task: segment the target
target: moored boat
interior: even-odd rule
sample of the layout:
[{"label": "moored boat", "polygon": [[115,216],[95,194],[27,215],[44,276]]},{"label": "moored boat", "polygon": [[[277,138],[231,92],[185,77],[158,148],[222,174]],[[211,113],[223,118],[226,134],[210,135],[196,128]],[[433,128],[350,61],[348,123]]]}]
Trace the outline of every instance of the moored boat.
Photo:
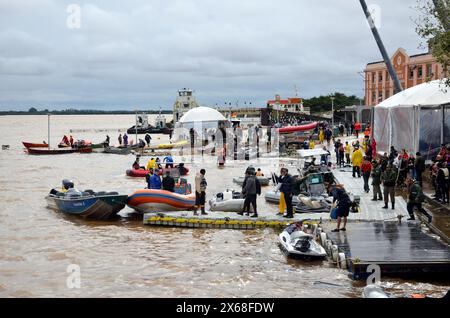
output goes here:
[{"label": "moored boat", "polygon": [[214,212],[218,211],[223,212],[242,212],[244,207],[244,203],[245,199],[243,199],[241,194],[242,193],[227,189],[226,191],[216,194],[213,199],[209,200],[210,210]]},{"label": "moored boat", "polygon": [[[149,172],[148,170],[144,170],[142,169],[138,170],[134,169],[128,169],[130,170],[126,170],[126,175],[130,177],[140,178],[144,178]],[[173,171],[177,172],[181,171],[179,166],[175,166],[174,168],[166,168],[158,169],[156,170],[158,175],[162,176],[163,175],[168,171],[172,172]],[[180,175],[184,176],[188,174],[189,170],[188,168],[184,167],[183,168],[183,173]]]},{"label": "moored boat", "polygon": [[131,153],[131,148],[113,147],[105,147],[104,149],[104,153],[113,154],[127,155]]},{"label": "moored boat", "polygon": [[[270,183],[270,178],[264,177],[256,177],[260,183],[261,186],[268,186]],[[237,184],[242,186],[244,182],[245,178],[246,177],[235,177],[234,179],[233,177],[233,182]]]},{"label": "moored boat", "polygon": [[23,142],[21,143],[25,146],[24,147],[28,149],[29,148],[48,148],[49,146],[48,144],[44,143],[35,143]]},{"label": "moored boat", "polygon": [[62,213],[79,216],[87,219],[104,220],[115,216],[121,210],[125,207],[128,195],[121,195],[116,192],[95,192],[91,190],[87,190],[82,192],[73,188],[73,182],[71,187],[65,193],[52,189],[46,199],[49,208]]},{"label": "moored boat", "polygon": [[287,227],[278,237],[279,243],[282,249],[288,256],[293,258],[310,259],[321,259],[326,258],[327,254],[324,248],[319,244],[315,240],[313,235],[308,234],[304,232],[300,229],[302,223],[294,223]]},{"label": "moored boat", "polygon": [[142,213],[166,211],[178,211],[188,210],[194,207],[195,203],[195,194],[190,194],[184,195],[163,190],[144,189],[142,190],[138,190],[128,197],[127,205],[137,211]]},{"label": "moored boat", "polygon": [[82,153],[92,153],[92,148],[64,148],[54,149],[34,148],[28,148],[27,150],[29,154],[34,155],[54,155],[63,154]]}]

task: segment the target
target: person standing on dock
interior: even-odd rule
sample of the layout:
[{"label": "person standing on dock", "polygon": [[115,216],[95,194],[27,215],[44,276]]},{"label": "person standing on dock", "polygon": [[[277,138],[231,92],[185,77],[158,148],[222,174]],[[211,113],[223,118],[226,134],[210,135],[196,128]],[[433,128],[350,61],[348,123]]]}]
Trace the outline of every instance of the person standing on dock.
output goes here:
[{"label": "person standing on dock", "polygon": [[294,182],[292,176],[287,172],[289,172],[287,168],[282,168],[281,171],[281,175],[279,179],[279,183],[281,184],[279,191],[283,194],[286,205],[287,211],[286,215],[283,216],[286,218],[293,218],[293,208],[292,204],[293,194],[293,190]]},{"label": "person standing on dock", "polygon": [[319,141],[321,145],[322,145],[325,139],[325,134],[323,129],[322,126],[319,130]]},{"label": "person standing on dock", "polygon": [[353,175],[352,173],[353,178],[355,178],[357,173],[359,179],[360,177],[361,179],[361,166],[363,158],[363,155],[359,147],[356,147],[352,157]]},{"label": "person standing on dock", "polygon": [[122,144],[122,134],[119,134],[118,141],[119,142],[119,146],[123,145]]},{"label": "person standing on dock", "polygon": [[346,161],[346,165],[350,165],[351,163],[351,148],[348,142],[348,140],[345,144],[345,153]]},{"label": "person standing on dock", "polygon": [[374,161],[373,164],[372,175],[371,173],[372,179],[373,193],[373,197],[372,201],[376,201],[378,200],[382,201],[383,199],[381,188],[381,177],[382,173],[381,166],[378,162],[379,161]]},{"label": "person standing on dock", "polygon": [[356,122],[354,126],[355,134],[356,134],[356,138],[359,138],[359,132],[361,131],[361,127],[362,128],[360,123],[358,122]]},{"label": "person standing on dock", "polygon": [[425,162],[425,158],[422,156],[420,152],[417,152],[414,164],[415,174],[417,182],[419,182],[419,183],[421,187],[423,186],[422,181],[422,175],[426,168]]},{"label": "person standing on dock", "polygon": [[[436,179],[436,183],[440,194],[441,195],[440,199],[441,199],[443,204],[450,204],[449,194],[450,176],[450,172],[446,161],[443,161],[438,164],[439,169],[437,173]],[[439,202],[439,197],[438,200]]]},{"label": "person standing on dock", "polygon": [[145,140],[147,144],[147,146],[150,146],[150,144],[152,137],[151,138],[150,134],[147,133],[145,136]]},{"label": "person standing on dock", "polygon": [[[342,185],[336,185],[334,186],[330,184],[328,191],[329,195],[333,196],[333,204],[337,202],[337,225],[336,229],[332,230],[332,232],[346,231],[347,218],[348,218],[350,212],[351,202],[350,198],[348,194]],[[343,228],[340,228],[341,223],[343,218]]]},{"label": "person standing on dock", "polygon": [[410,178],[405,181],[407,186],[409,195],[408,198],[407,209],[410,216],[409,221],[415,220],[414,212],[414,208],[416,208],[423,214],[428,218],[428,222],[431,223],[433,217],[422,207],[422,203],[424,200],[424,196],[421,187],[418,182]]},{"label": "person standing on dock", "polygon": [[325,133],[325,138],[327,141],[327,147],[330,148],[331,140],[333,136],[332,130],[330,128],[326,128]]},{"label": "person standing on dock", "polygon": [[361,167],[361,171],[363,176],[364,182],[364,190],[367,194],[368,193],[370,192],[369,181],[372,170],[372,165],[371,163],[365,155]]},{"label": "person standing on dock", "polygon": [[388,164],[385,171],[382,173],[383,191],[385,205],[382,209],[388,209],[389,197],[390,197],[393,211],[395,208],[395,187],[397,179],[397,173],[393,168],[391,164]]},{"label": "person standing on dock", "polygon": [[258,180],[255,175],[253,171],[247,170],[242,190],[242,194],[245,195],[245,198],[243,211],[240,212],[239,215],[243,215],[245,211],[248,216],[250,213],[250,205],[252,205],[254,213],[251,217],[254,218],[258,217],[257,208],[257,195],[261,195],[261,187]]},{"label": "person standing on dock", "polygon": [[205,169],[201,169],[199,173],[196,175],[195,180],[195,191],[196,199],[194,209],[194,215],[198,215],[197,211],[199,207],[201,210],[201,214],[204,215],[208,215],[205,211],[206,192],[207,184],[205,177],[206,171]]}]

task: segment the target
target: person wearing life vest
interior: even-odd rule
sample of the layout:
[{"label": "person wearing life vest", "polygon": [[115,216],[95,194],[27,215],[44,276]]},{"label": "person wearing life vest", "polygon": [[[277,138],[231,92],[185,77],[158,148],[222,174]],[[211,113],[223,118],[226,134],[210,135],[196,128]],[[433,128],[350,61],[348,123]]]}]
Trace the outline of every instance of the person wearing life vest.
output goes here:
[{"label": "person wearing life vest", "polygon": [[323,144],[325,138],[325,134],[323,128],[320,128],[319,133],[319,140],[320,144]]},{"label": "person wearing life vest", "polygon": [[436,179],[436,183],[438,188],[438,193],[440,193],[441,197],[442,198],[438,198],[438,201],[442,201],[442,203],[446,204],[450,204],[449,194],[450,182],[450,172],[446,162],[440,162],[438,165],[439,170],[438,170]]},{"label": "person wearing life vest", "polygon": [[161,188],[161,180],[158,174],[154,173],[154,169],[150,169],[148,175],[147,173],[146,180],[148,185],[148,189],[155,189],[160,190]]},{"label": "person wearing life vest", "polygon": [[405,182],[407,186],[409,195],[408,198],[407,209],[410,216],[409,221],[415,220],[414,212],[414,208],[416,208],[423,214],[428,218],[428,222],[431,223],[433,217],[422,207],[422,203],[424,200],[424,196],[421,187],[418,182],[410,178],[408,178]]},{"label": "person wearing life vest", "polygon": [[351,148],[348,142],[348,140],[345,144],[345,150],[346,164],[349,165],[351,164]]}]

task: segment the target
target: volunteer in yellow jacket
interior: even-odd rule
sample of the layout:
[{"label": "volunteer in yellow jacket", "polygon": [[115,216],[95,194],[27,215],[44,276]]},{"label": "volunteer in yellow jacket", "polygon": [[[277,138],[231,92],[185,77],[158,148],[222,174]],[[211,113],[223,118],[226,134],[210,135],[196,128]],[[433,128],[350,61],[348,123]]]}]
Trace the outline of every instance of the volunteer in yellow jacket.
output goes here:
[{"label": "volunteer in yellow jacket", "polygon": [[155,158],[151,158],[151,159],[148,163],[146,167],[146,170],[149,171],[151,170],[149,169],[155,169],[156,166],[156,162]]},{"label": "volunteer in yellow jacket", "polygon": [[363,154],[360,148],[358,147],[356,147],[354,152],[353,153],[352,157],[353,175],[354,179],[356,177],[356,173],[358,174],[358,178],[361,178],[361,167],[363,159]]}]

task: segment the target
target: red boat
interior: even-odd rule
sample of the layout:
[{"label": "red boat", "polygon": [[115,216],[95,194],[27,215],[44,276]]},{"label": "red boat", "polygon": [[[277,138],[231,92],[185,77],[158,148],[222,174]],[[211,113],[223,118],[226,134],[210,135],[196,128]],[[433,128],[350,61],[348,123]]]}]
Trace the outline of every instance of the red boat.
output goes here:
[{"label": "red boat", "polygon": [[318,126],[318,123],[316,122],[313,123],[304,125],[296,126],[285,127],[278,129],[278,132],[281,133],[292,133],[300,131],[304,131],[313,130]]},{"label": "red boat", "polygon": [[[130,177],[142,178],[146,177],[146,175],[150,172],[147,170],[141,170],[131,169],[126,171],[126,175]],[[170,170],[174,169],[178,170],[178,166],[175,166],[177,167],[165,169],[167,168],[165,168],[157,170],[158,175],[162,176],[163,175],[164,175],[167,170],[172,171]],[[184,168],[184,172],[186,172],[182,175],[187,175],[189,171],[189,169],[185,167]]]},{"label": "red boat", "polygon": [[21,143],[25,146],[24,147],[28,149],[29,148],[48,148],[48,144],[42,143],[44,144],[36,143],[23,142]]},{"label": "red boat", "polygon": [[92,153],[92,148],[81,148],[77,149],[73,148],[63,149],[52,149],[32,148],[28,148],[28,153],[32,155],[56,155],[61,154],[82,153]]}]

